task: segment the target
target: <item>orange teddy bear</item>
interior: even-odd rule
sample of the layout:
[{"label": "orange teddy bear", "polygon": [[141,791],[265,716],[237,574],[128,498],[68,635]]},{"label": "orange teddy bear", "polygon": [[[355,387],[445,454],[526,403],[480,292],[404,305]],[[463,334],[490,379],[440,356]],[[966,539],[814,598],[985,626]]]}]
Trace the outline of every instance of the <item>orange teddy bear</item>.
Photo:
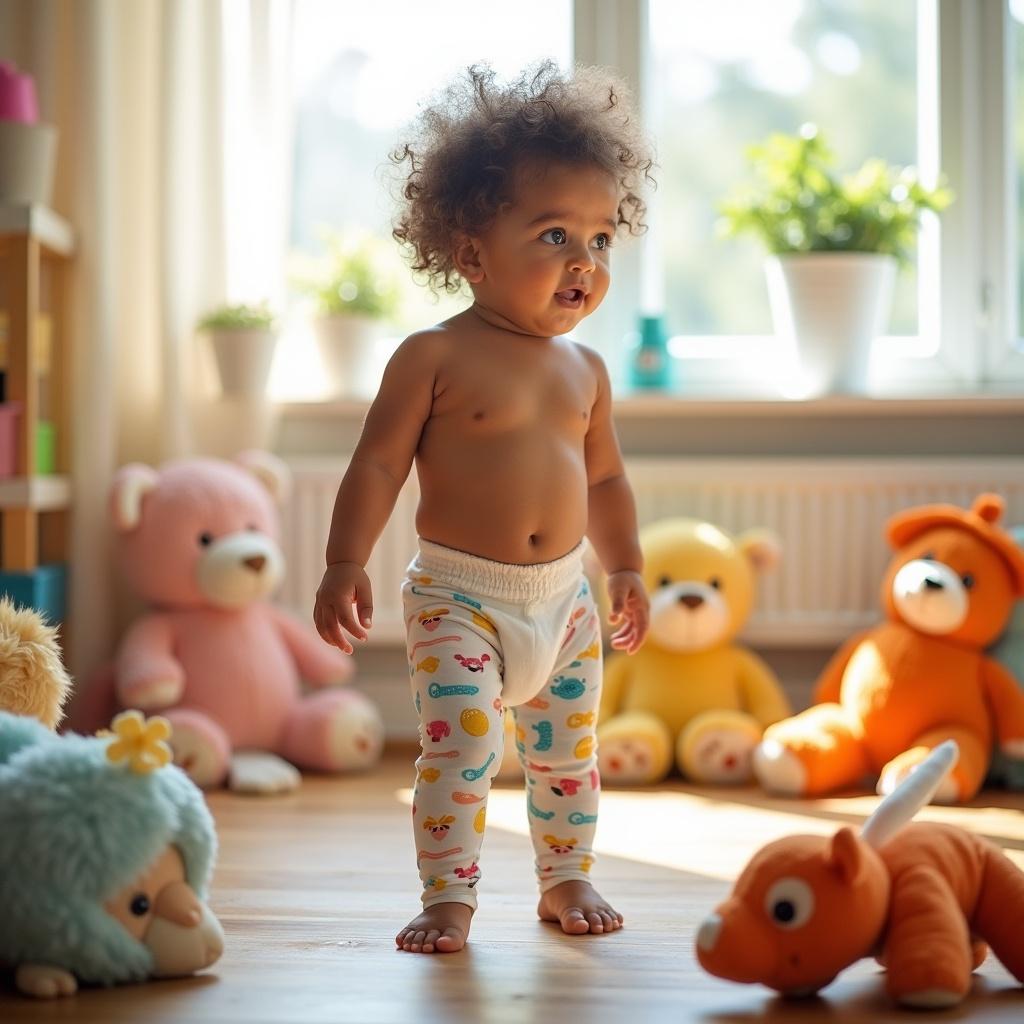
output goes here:
[{"label": "orange teddy bear", "polygon": [[847,826],[831,837],[796,835],[769,844],[755,855],[740,876],[729,898],[701,923],[695,950],[702,968],[717,976],[737,982],[759,982],[788,995],[809,995],[828,985],[842,969],[867,956],[876,955],[886,968],[888,993],[898,1003],[919,1008],[945,1008],[959,1003],[970,989],[972,971],[991,949],[1017,980],[1024,982],[1024,942],[1020,936],[1024,914],[1024,875],[993,843],[949,824],[905,822],[933,796],[958,756],[955,743],[943,743],[876,810],[858,836]]},{"label": "orange teddy bear", "polygon": [[1024,692],[1010,674],[983,652],[1003,630],[1017,597],[1024,595],[1024,553],[999,523],[1005,504],[996,494],[982,494],[969,511],[950,505],[925,505],[895,516],[888,525],[888,538],[895,551],[883,582],[882,599],[888,621],[847,641],[827,666],[817,684],[814,707],[769,727],[754,754],[754,771],[766,790],[789,795],[814,796],[855,784],[870,773],[878,776],[878,793],[888,793],[941,742],[954,738],[960,749],[959,763],[935,795],[936,802],[951,803],[970,799],[980,788],[991,760],[994,737],[1008,757],[1024,757]]}]

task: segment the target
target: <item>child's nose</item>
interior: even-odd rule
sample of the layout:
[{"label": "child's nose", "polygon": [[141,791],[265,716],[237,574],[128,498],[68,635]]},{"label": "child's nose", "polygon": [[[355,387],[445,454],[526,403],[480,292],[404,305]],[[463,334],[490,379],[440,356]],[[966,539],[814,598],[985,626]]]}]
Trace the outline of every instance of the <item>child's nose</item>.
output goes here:
[{"label": "child's nose", "polygon": [[593,255],[589,247],[580,245],[574,248],[572,252],[568,254],[568,261],[569,267],[572,272],[585,272],[594,269],[595,263]]}]

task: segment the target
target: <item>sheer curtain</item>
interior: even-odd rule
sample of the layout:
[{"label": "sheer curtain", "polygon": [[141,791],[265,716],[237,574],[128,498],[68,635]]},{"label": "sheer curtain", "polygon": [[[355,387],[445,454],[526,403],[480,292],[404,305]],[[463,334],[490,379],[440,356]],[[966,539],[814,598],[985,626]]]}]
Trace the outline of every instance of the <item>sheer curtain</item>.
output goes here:
[{"label": "sheer curtain", "polygon": [[159,462],[172,456],[194,453],[228,455],[243,447],[268,443],[271,412],[265,403],[242,405],[215,398],[208,356],[195,340],[193,327],[200,313],[222,302],[282,298],[290,147],[287,90],[291,3],[283,0],[0,0],[0,59],[12,60],[36,79],[42,118],[59,126],[58,168],[53,207],[73,225],[77,238],[72,290],[74,404],[71,627],[70,668],[80,676],[110,654],[124,609],[114,585],[105,500],[113,471],[125,461]]}]

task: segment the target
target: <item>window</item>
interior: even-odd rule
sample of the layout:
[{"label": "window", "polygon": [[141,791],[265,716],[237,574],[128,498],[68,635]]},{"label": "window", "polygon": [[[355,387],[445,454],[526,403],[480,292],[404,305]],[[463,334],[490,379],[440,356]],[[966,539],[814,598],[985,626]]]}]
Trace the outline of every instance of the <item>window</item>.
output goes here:
[{"label": "window", "polygon": [[[620,385],[625,374],[628,342],[640,312],[664,311],[685,392],[774,393],[761,372],[779,353],[768,310],[762,251],[754,239],[722,240],[715,231],[718,201],[747,173],[743,151],[773,131],[796,132],[804,122],[816,122],[836,153],[839,170],[854,170],[869,155],[918,167],[926,177],[944,172],[957,198],[940,218],[925,219],[912,267],[901,271],[889,336],[876,341],[872,380],[879,391],[967,390],[1024,383],[1024,0],[583,0],[524,0],[506,7],[459,0],[434,8],[410,2],[356,6],[320,0],[296,0],[294,106],[296,126],[292,243],[299,250],[316,251],[318,224],[389,235],[390,211],[380,169],[416,103],[472,61],[488,60],[504,75],[544,56],[612,66],[633,83],[660,153],[659,190],[653,195],[648,237],[616,248],[613,286],[602,308],[580,326],[579,337],[602,351]],[[403,331],[448,314],[410,281]]]},{"label": "window", "polygon": [[[484,4],[476,0],[452,0],[432,5],[408,0],[344,5],[333,0],[297,0],[294,18],[293,79],[294,152],[291,243],[294,251],[313,256],[322,250],[324,229],[344,234],[363,233],[389,240],[393,213],[387,172],[388,156],[421,103],[471,64],[488,61],[501,76],[513,76],[529,64],[549,56],[566,68],[572,61],[572,0],[519,0],[513,5]],[[392,332],[400,336],[453,314],[466,303],[450,298],[433,299],[426,288],[415,283],[392,242],[399,278],[403,285],[401,312]],[[306,339],[292,337],[296,355],[275,372],[275,392],[295,396],[315,393],[315,357]],[[384,338],[382,356],[396,341]]]},{"label": "window", "polygon": [[[772,328],[764,282],[762,247],[753,239],[716,239],[717,206],[732,186],[748,177],[745,148],[773,132],[794,133],[805,122],[815,123],[835,153],[838,167],[851,170],[873,155],[901,165],[917,164],[916,0],[845,0],[826,4],[813,0],[778,0],[770,4],[747,0],[719,0],[712,5],[650,0],[652,126],[664,169],[658,202],[657,257],[651,262],[664,270],[664,309],[671,332],[682,335],[771,335]],[[893,334],[917,333],[916,276],[903,274],[893,321]]]},{"label": "window", "polygon": [[1008,102],[1010,114],[1006,121],[1010,128],[1012,149],[1015,163],[1016,233],[1013,249],[1015,260],[1016,312],[1012,334],[1015,348],[1019,353],[1024,347],[1024,261],[1024,176],[1024,0],[1011,0],[1009,8],[1011,16],[1010,24],[1012,61]]}]

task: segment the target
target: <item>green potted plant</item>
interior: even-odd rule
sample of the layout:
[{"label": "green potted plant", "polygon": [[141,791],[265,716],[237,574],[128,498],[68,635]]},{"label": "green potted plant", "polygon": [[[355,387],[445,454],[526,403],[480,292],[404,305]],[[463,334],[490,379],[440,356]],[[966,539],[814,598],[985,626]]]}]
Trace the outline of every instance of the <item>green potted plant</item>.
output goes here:
[{"label": "green potted plant", "polygon": [[272,363],[278,335],[277,318],[265,302],[254,305],[244,304],[224,305],[211,310],[198,321],[197,330],[208,338],[215,357],[222,394],[243,397],[258,397],[264,395]]},{"label": "green potted plant", "polygon": [[922,184],[915,168],[898,168],[878,159],[870,159],[854,174],[839,176],[833,171],[834,157],[814,125],[805,125],[796,136],[774,135],[747,152],[755,177],[721,203],[722,226],[726,235],[754,233],[771,253],[766,265],[770,304],[777,334],[795,340],[803,377],[802,392],[808,396],[837,391],[864,392],[871,344],[887,325],[897,269],[908,262],[923,211],[941,212],[953,199],[946,187],[929,188]]},{"label": "green potted plant", "polygon": [[356,233],[343,235],[331,231],[325,234],[325,251],[321,258],[304,262],[295,274],[295,284],[314,304],[314,331],[327,385],[333,395],[372,390],[374,383],[368,376],[373,367],[377,341],[383,333],[383,325],[397,314],[400,300],[400,262],[392,247],[377,237]]}]

